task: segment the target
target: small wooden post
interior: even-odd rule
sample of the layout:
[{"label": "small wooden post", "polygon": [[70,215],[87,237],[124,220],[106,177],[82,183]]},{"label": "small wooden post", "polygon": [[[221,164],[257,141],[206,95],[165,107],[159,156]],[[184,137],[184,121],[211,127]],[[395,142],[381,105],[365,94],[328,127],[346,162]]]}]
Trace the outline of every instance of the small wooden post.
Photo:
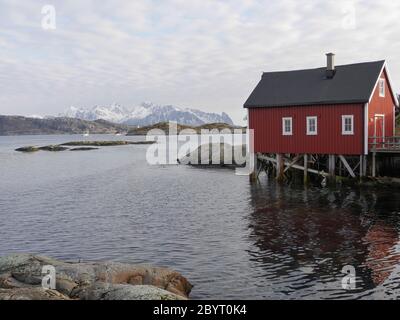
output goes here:
[{"label": "small wooden post", "polygon": [[329,155],[328,163],[329,171],[329,175],[332,177],[336,176],[335,175],[335,155]]},{"label": "small wooden post", "polygon": [[373,152],[372,155],[372,177],[376,177],[376,152]]},{"label": "small wooden post", "polygon": [[304,154],[304,184],[308,184],[309,180],[308,182],[308,155],[306,154]]},{"label": "small wooden post", "polygon": [[367,166],[367,157],[364,155],[360,155],[360,178],[361,178],[366,176]]},{"label": "small wooden post", "polygon": [[257,177],[258,163],[258,158],[256,153],[252,154],[251,157],[253,157],[250,161],[254,163],[254,165],[253,170],[249,176],[251,182],[252,180],[252,182],[256,181]]},{"label": "small wooden post", "polygon": [[328,180],[331,184],[335,182],[335,155],[328,155],[328,162],[329,178]]},{"label": "small wooden post", "polygon": [[277,166],[276,179],[279,181],[283,181],[284,179],[284,164],[283,155],[281,154],[276,154]]},{"label": "small wooden post", "polygon": [[367,176],[367,156],[365,155],[361,156],[363,157],[363,169],[362,176],[365,177]]}]

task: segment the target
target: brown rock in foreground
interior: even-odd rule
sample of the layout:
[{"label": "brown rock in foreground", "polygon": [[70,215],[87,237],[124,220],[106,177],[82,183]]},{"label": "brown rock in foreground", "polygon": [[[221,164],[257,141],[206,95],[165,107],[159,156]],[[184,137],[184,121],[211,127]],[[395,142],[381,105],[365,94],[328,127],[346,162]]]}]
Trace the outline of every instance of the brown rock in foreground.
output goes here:
[{"label": "brown rock in foreground", "polygon": [[[192,286],[185,277],[174,271],[167,268],[109,262],[103,263],[94,262],[82,263],[69,263],[49,258],[25,254],[19,254],[0,258],[0,300],[10,299],[35,300],[66,300],[70,299],[85,300],[176,300],[188,299]],[[41,269],[47,265],[55,266],[56,274],[56,290],[46,290],[42,288],[41,283],[44,276]]]}]

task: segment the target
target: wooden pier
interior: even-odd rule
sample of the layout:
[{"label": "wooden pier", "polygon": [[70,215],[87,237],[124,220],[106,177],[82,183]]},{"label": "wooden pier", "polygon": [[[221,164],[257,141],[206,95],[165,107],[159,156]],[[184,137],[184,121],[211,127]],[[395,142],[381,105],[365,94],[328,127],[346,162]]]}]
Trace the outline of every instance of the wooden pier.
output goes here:
[{"label": "wooden pier", "polygon": [[[354,179],[366,177],[377,177],[382,173],[386,176],[399,177],[400,173],[400,136],[395,136],[391,137],[369,137],[369,153],[366,155],[337,155],[331,154],[327,155],[317,154],[291,154],[257,153],[256,158],[256,170],[255,175],[258,176],[263,169],[269,174],[273,173],[276,179],[280,181],[288,179],[288,174],[289,170],[299,170],[303,171],[303,175],[304,183],[308,183],[310,174],[318,175],[326,181],[335,181],[342,178],[347,178]],[[381,172],[384,166],[385,172]]]},{"label": "wooden pier", "polygon": [[377,177],[377,165],[378,167],[377,159],[378,155],[382,162],[394,160],[400,157],[400,136],[380,137],[374,136],[369,138],[369,148],[372,155],[371,177]]}]

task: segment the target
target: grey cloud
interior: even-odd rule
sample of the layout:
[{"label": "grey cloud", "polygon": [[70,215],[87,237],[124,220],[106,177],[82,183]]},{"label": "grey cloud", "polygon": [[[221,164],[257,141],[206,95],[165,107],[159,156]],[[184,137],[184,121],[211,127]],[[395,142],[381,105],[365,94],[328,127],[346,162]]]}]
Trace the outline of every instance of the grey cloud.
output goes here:
[{"label": "grey cloud", "polygon": [[[399,79],[400,63],[396,58],[400,46],[396,41],[396,34],[400,26],[398,15],[400,4],[383,0],[377,1],[328,1],[324,0],[242,1],[173,0],[159,1],[88,1],[56,1],[57,30],[44,32],[40,27],[42,1],[27,0],[22,2],[0,0],[0,114],[56,114],[72,104],[86,106],[116,102],[126,105],[136,104],[143,100],[152,100],[159,103],[183,105],[218,112],[227,111],[238,123],[243,116],[242,104],[260,77],[262,71],[321,66],[325,62],[324,52],[336,51],[338,63],[344,63],[387,58],[396,84]],[[350,4],[356,8],[356,29],[350,30],[343,28],[343,9]]]}]

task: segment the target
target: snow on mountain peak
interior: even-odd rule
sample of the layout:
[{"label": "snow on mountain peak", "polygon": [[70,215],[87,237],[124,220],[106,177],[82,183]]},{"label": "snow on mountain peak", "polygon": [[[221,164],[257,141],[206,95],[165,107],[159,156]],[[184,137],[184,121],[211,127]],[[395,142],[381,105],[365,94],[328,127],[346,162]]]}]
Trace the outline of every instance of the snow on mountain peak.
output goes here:
[{"label": "snow on mountain peak", "polygon": [[230,117],[224,112],[222,114],[210,113],[195,109],[177,107],[170,105],[158,105],[151,102],[144,102],[139,105],[132,107],[124,107],[116,103],[109,106],[95,106],[91,108],[79,108],[72,106],[61,115],[62,116],[82,119],[91,121],[101,119],[113,122],[141,126],[149,125],[164,121],[175,121],[182,124],[193,125],[200,125],[205,123],[220,122],[228,123],[232,125],[233,123]]}]

